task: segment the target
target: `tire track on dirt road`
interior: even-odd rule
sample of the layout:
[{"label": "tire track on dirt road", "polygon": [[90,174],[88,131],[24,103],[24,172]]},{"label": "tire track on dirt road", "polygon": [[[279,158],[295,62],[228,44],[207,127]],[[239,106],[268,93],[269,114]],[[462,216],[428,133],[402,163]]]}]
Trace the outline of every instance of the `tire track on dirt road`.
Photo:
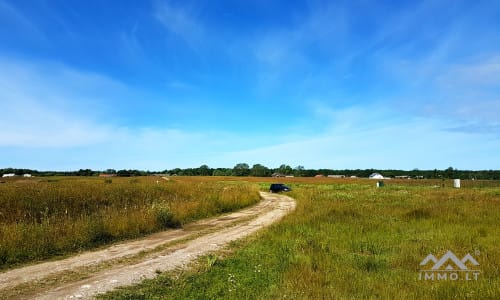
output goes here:
[{"label": "tire track on dirt road", "polygon": [[[135,284],[145,279],[157,277],[158,273],[186,267],[191,262],[201,256],[223,248],[230,242],[247,236],[271,224],[280,219],[289,212],[295,209],[295,201],[288,196],[261,192],[262,200],[256,205],[239,211],[216,217],[202,220],[186,225],[184,229],[171,230],[154,234],[144,238],[114,245],[102,250],[88,252],[62,260],[47,262],[8,271],[0,274],[0,294],[9,295],[13,298],[36,299],[88,299],[98,294],[107,292],[117,287]],[[82,268],[102,265],[111,264],[84,276],[67,282],[50,284],[50,278],[55,278],[69,272],[76,272]],[[143,254],[140,258],[126,264],[121,263],[113,264],[114,261]],[[16,294],[16,289],[25,285],[24,290]]]}]

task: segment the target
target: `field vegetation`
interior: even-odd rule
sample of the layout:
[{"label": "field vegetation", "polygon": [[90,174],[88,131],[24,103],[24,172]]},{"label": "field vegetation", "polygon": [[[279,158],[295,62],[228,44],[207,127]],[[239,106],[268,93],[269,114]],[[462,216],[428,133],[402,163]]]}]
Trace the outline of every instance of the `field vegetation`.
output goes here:
[{"label": "field vegetation", "polygon": [[[376,189],[374,180],[282,179],[294,189],[289,195],[297,199],[297,209],[278,223],[250,238],[232,244],[230,251],[213,254],[201,259],[191,270],[160,275],[157,279],[104,295],[103,299],[363,299],[373,298],[396,299],[500,299],[500,251],[499,245],[500,188],[493,183],[458,189],[450,188],[448,181],[443,189],[441,181],[387,181],[385,187]],[[419,280],[420,263],[430,252],[439,258],[450,249],[460,258],[469,253],[477,259],[481,273],[477,281]],[[268,179],[260,179],[262,190],[268,189]]]},{"label": "field vegetation", "polygon": [[110,178],[86,177],[48,177],[50,178],[12,179],[4,179],[0,186],[0,270],[20,264],[67,254],[93,248],[120,240],[137,237],[168,228],[175,228],[191,221],[238,209],[259,202],[258,186],[253,183],[241,183],[235,184],[230,181],[207,180],[176,177],[167,181],[159,177]]}]

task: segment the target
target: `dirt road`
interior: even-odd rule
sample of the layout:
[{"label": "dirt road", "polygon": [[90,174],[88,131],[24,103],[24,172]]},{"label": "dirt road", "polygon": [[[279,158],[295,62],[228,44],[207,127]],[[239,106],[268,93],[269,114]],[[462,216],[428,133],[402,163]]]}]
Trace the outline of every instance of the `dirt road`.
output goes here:
[{"label": "dirt road", "polygon": [[256,205],[236,212],[213,218],[201,220],[187,225],[182,229],[165,231],[141,239],[114,245],[98,251],[88,252],[66,259],[38,264],[8,271],[0,274],[0,298],[33,299],[86,299],[101,293],[109,291],[117,287],[137,283],[147,278],[152,278],[161,272],[170,271],[184,267],[198,257],[223,248],[230,242],[244,237],[278,220],[295,208],[295,201],[287,196],[261,192],[262,200]]}]

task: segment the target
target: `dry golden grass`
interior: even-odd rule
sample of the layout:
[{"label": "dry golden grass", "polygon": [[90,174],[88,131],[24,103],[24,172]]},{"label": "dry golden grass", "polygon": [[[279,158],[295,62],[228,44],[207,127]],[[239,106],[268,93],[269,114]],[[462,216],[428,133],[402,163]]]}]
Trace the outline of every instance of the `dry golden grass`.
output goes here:
[{"label": "dry golden grass", "polygon": [[6,268],[17,264],[51,257],[91,248],[123,239],[136,237],[167,228],[182,226],[182,224],[198,219],[238,209],[256,203],[259,199],[257,185],[249,183],[231,184],[205,178],[175,178],[169,181],[154,177],[101,179],[103,178],[60,177],[47,179],[11,180],[0,185],[0,268]]}]

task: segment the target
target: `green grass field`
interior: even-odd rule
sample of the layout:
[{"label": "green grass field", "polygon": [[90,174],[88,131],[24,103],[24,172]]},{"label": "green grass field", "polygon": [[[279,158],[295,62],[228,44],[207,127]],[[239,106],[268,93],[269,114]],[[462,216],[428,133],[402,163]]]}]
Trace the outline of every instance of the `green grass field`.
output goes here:
[{"label": "green grass field", "polygon": [[[202,258],[188,271],[160,275],[157,279],[104,295],[102,299],[365,299],[373,298],[401,299],[500,299],[500,241],[499,237],[500,203],[500,188],[494,184],[478,185],[460,189],[440,188],[441,182],[391,181],[383,188],[375,189],[375,182],[366,180],[288,179],[294,191],[288,194],[297,200],[297,209],[278,223],[250,238],[232,244],[229,250]],[[479,262],[479,280],[419,280],[420,263],[430,252],[439,258],[450,249],[460,258],[469,253]],[[266,190],[269,183],[261,183],[261,189]]]}]

